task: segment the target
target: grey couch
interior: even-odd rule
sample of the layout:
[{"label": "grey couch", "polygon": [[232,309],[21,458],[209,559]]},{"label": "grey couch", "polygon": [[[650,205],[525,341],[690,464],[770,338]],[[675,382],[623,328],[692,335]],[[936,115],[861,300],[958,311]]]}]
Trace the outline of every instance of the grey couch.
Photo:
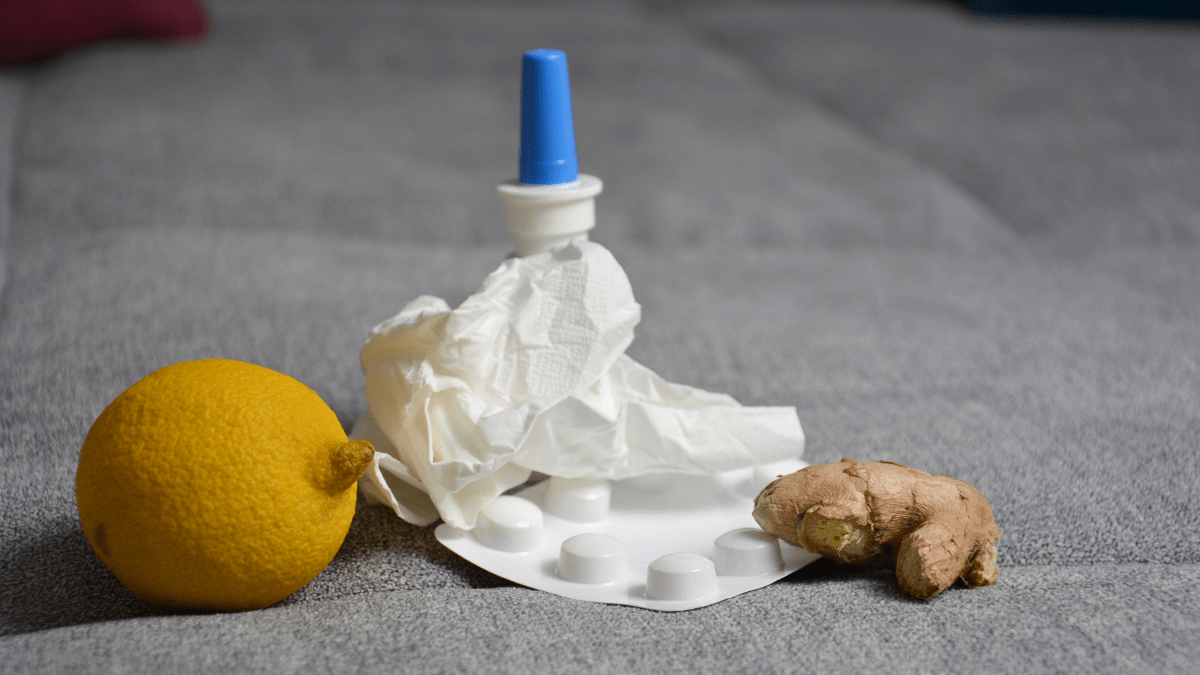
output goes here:
[{"label": "grey couch", "polygon": [[[953,4],[914,1],[507,3],[468,2],[212,0],[212,34],[193,46],[114,40],[0,73],[0,672],[804,673],[1195,672],[1200,658],[1200,32],[1195,24],[1070,20],[982,20]],[[357,355],[370,327],[424,292],[461,302],[512,248],[493,185],[516,174],[519,57],[534,47],[563,48],[570,58],[581,169],[606,180],[593,239],[612,249],[629,274],[644,314],[630,354],[670,380],[730,393],[746,404],[796,406],[808,437],[807,461],[886,459],[966,479],[989,497],[1001,529],[999,583],[983,589],[954,588],[928,603],[904,596],[890,571],[816,563],[766,588],[695,611],[672,613],[578,602],[517,586],[472,566],[384,508],[361,505],[339,556],[313,583],[273,608],[240,614],[181,613],[140,603],[97,561],[79,527],[72,490],[79,447],[95,416],[122,390],[160,366],[201,357],[241,358],[290,374],[317,390],[348,428],[366,406]]]}]

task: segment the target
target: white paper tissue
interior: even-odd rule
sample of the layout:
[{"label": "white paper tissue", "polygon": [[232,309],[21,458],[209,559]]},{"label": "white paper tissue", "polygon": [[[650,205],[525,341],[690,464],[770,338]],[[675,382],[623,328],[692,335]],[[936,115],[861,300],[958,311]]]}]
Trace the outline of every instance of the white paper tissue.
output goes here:
[{"label": "white paper tissue", "polygon": [[435,296],[420,296],[397,315],[375,327],[361,354],[369,408],[351,434],[374,442],[377,459],[359,482],[367,495],[392,507],[402,518],[425,526],[439,517],[458,528],[472,529],[479,511],[501,493],[526,481],[533,470],[553,476],[622,479],[658,472],[715,473],[797,457],[803,450],[804,437],[794,407],[744,407],[731,397],[666,381],[625,354],[641,315],[627,276],[610,252],[600,245],[580,238],[560,248],[528,257],[507,259],[457,310]]}]

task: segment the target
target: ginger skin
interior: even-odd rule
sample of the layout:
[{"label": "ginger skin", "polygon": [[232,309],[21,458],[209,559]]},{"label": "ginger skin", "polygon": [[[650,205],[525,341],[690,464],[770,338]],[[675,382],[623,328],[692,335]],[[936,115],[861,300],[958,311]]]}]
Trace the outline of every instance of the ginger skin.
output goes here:
[{"label": "ginger skin", "polygon": [[1001,536],[987,499],[971,485],[949,476],[936,476],[892,462],[859,462],[844,458],[841,462],[812,466],[774,481],[756,497],[753,516],[763,530],[808,551],[850,563],[893,560],[902,590],[919,599],[932,599],[960,579],[970,588],[991,585],[999,575],[994,544]]}]

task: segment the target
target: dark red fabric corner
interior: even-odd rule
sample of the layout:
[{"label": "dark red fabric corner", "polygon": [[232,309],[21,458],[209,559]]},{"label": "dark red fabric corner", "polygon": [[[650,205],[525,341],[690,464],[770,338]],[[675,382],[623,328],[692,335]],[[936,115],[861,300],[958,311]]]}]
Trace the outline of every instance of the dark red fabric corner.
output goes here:
[{"label": "dark red fabric corner", "polygon": [[194,39],[202,36],[208,31],[208,18],[201,0],[0,0],[0,63],[9,63],[56,54],[94,41],[116,36],[135,36],[170,39]]}]

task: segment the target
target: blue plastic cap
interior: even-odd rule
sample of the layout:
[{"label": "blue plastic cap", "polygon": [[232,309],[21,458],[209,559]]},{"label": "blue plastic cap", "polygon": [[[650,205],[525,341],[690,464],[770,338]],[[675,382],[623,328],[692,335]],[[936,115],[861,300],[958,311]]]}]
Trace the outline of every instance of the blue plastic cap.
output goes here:
[{"label": "blue plastic cap", "polygon": [[521,98],[521,136],[519,166],[519,177],[522,184],[551,185],[578,181],[578,171],[567,61],[565,53],[559,50],[539,49],[524,53],[523,60]]}]

